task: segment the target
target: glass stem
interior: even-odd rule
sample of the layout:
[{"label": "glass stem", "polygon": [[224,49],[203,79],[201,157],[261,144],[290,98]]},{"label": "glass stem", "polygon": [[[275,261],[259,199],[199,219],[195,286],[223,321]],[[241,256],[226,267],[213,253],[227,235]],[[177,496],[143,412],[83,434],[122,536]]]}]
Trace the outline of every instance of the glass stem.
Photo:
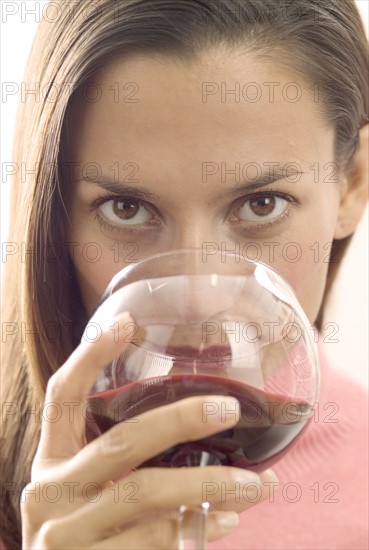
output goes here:
[{"label": "glass stem", "polygon": [[209,502],[205,502],[200,505],[191,507],[182,505],[179,510],[179,531],[178,550],[206,550],[206,542],[207,538],[206,534],[207,524],[207,519],[209,507]]}]

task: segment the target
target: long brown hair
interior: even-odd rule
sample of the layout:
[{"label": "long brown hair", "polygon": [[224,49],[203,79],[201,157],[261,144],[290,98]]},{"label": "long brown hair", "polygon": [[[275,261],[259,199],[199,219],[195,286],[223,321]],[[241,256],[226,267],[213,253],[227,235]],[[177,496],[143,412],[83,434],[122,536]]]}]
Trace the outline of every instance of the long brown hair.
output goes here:
[{"label": "long brown hair", "polygon": [[[325,108],[325,116],[336,128],[335,158],[343,170],[348,170],[356,149],[359,129],[368,122],[368,45],[360,17],[353,0],[154,0],[106,0],[73,3],[60,0],[51,4],[39,26],[29,59],[25,80],[28,87],[37,86],[40,91],[39,101],[20,102],[13,158],[19,168],[12,181],[11,226],[10,242],[14,243],[13,254],[7,257],[3,290],[4,315],[2,392],[6,415],[2,420],[3,480],[1,506],[2,537],[9,550],[21,547],[20,490],[30,479],[30,468],[38,441],[40,425],[30,413],[36,402],[42,404],[48,378],[64,362],[78,343],[86,319],[66,241],[68,215],[66,207],[66,165],[63,160],[63,144],[67,136],[66,113],[75,93],[92,74],[115,56],[129,55],[134,52],[163,54],[189,60],[214,45],[236,46],[240,43],[255,55],[262,53],[272,59],[281,58],[313,83],[319,83],[322,89],[335,90]],[[335,257],[341,259],[350,238],[338,242]],[[339,263],[332,263],[329,268],[326,295]],[[23,176],[21,166],[34,171]],[[317,321],[319,326],[324,300]]]}]

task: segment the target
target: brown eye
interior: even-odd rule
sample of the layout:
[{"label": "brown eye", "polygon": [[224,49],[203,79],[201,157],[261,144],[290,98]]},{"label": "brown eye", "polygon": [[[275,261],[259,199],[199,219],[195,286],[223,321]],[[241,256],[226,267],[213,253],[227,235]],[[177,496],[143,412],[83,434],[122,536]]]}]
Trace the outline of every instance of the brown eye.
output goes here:
[{"label": "brown eye", "polygon": [[123,200],[117,199],[113,201],[113,211],[116,216],[123,220],[128,220],[134,217],[137,213],[140,207],[138,201],[131,199],[125,199]]},{"label": "brown eye", "polygon": [[152,213],[147,209],[143,203],[133,198],[116,198],[105,201],[104,203],[100,205],[99,210],[104,217],[111,223],[117,226],[130,225],[143,225],[149,223],[154,217]]},{"label": "brown eye", "polygon": [[270,214],[274,211],[276,204],[275,197],[262,197],[253,199],[249,202],[251,210],[258,216],[265,216]]},{"label": "brown eye", "polygon": [[259,195],[252,197],[245,201],[239,209],[236,215],[239,221],[249,222],[272,221],[276,220],[279,217],[287,210],[290,200],[277,195]]}]

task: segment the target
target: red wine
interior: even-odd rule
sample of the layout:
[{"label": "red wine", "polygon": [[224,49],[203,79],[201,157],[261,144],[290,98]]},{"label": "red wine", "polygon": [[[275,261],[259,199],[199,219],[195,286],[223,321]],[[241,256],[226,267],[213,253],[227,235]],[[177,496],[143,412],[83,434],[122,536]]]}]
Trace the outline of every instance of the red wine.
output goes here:
[{"label": "red wine", "polygon": [[[100,435],[119,422],[124,421],[134,422],[139,414],[187,397],[206,395],[218,395],[233,396],[239,401],[241,409],[240,421],[234,427],[200,440],[181,444],[167,450],[145,462],[142,466],[173,466],[221,464],[256,470],[278,460],[307,424],[311,416],[311,408],[307,403],[257,389],[235,380],[208,375],[175,374],[169,376],[157,377],[131,383],[120,388],[96,394],[89,397],[89,426],[96,435]],[[204,404],[203,421],[215,411],[215,406]],[[224,410],[224,415],[232,413]]]}]

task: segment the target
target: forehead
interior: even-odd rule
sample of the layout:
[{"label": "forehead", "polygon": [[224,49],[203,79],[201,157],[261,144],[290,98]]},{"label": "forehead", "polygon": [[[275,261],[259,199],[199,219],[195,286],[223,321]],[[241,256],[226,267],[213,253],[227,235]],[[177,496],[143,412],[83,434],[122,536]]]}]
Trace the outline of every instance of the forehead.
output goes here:
[{"label": "forehead", "polygon": [[321,115],[321,106],[314,101],[312,85],[292,70],[269,60],[258,60],[250,54],[215,52],[189,62],[158,56],[135,55],[127,58],[117,58],[102,69],[82,88],[72,107],[70,121],[72,126],[71,153],[80,163],[94,161],[102,163],[129,161],[149,164],[153,171],[161,171],[167,164],[181,169],[189,164],[199,167],[205,161],[230,162],[272,162],[282,160],[300,162],[317,162],[322,148],[333,147],[334,132]]}]

